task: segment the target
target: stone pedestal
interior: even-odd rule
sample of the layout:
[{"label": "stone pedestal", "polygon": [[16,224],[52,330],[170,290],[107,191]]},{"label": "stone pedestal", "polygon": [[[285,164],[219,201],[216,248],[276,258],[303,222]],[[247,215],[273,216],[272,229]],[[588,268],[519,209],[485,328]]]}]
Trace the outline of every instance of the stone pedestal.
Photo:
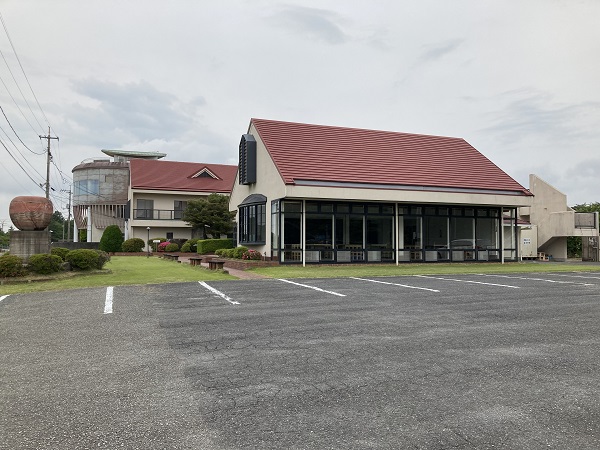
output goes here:
[{"label": "stone pedestal", "polygon": [[50,233],[48,230],[38,231],[23,231],[13,230],[10,234],[10,254],[21,257],[26,262],[32,254],[50,253]]}]

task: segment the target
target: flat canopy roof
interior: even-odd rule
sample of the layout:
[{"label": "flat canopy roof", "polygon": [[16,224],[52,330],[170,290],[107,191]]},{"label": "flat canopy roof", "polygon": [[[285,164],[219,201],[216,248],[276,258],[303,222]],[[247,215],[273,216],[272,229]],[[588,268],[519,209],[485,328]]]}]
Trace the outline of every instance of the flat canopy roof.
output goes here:
[{"label": "flat canopy roof", "polygon": [[133,158],[152,159],[159,159],[165,157],[167,153],[151,152],[128,151],[126,150],[118,150],[102,149],[101,151],[106,154],[110,156],[117,156]]}]

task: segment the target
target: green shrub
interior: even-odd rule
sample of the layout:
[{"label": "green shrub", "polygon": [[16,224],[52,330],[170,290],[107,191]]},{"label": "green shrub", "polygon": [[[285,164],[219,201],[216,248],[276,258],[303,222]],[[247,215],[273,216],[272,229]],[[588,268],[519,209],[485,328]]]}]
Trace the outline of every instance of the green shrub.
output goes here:
[{"label": "green shrub", "polygon": [[219,249],[225,249],[233,247],[233,243],[231,239],[208,239],[204,240],[197,240],[197,253],[202,254],[206,254],[215,253]]},{"label": "green shrub", "polygon": [[89,249],[76,249],[78,250],[73,250],[68,253],[66,259],[70,264],[72,269],[89,270],[98,268],[100,256],[98,251]]},{"label": "green shrub", "polygon": [[174,243],[170,243],[165,247],[165,251],[168,252],[176,252],[180,249],[179,248],[178,244]]},{"label": "green shrub", "polygon": [[242,259],[243,255],[248,251],[248,248],[244,246],[239,246],[235,248],[233,252],[233,257],[237,259]]},{"label": "green shrub", "polygon": [[96,268],[98,269],[102,269],[107,262],[110,261],[110,256],[108,253],[101,250],[95,250],[95,251],[98,255],[98,259]]},{"label": "green shrub", "polygon": [[119,226],[117,225],[109,225],[104,231],[100,240],[99,245],[99,249],[106,252],[112,252],[112,253],[121,251],[121,249],[123,242],[123,235]]},{"label": "green shrub", "polygon": [[7,277],[17,277],[22,276],[26,274],[26,270],[23,265],[23,260],[19,257],[15,255],[5,254],[0,257],[0,277],[4,278]]},{"label": "green shrub", "polygon": [[39,274],[49,274],[59,272],[62,270],[63,260],[60,256],[56,255],[48,254],[35,254],[30,256],[28,261],[27,268],[31,272]]},{"label": "green shrub", "polygon": [[262,260],[262,256],[261,253],[255,250],[251,249],[243,253],[242,259],[247,260]]},{"label": "green shrub", "polygon": [[148,245],[150,245],[152,249],[157,250],[158,243],[154,243],[155,240],[160,241],[160,243],[166,242],[168,240],[165,238],[161,238],[155,237],[157,238],[152,238],[148,241]]},{"label": "green shrub", "polygon": [[71,251],[67,248],[59,247],[52,247],[51,250],[51,255],[59,256],[62,260],[63,261],[67,260],[66,259],[66,255]]},{"label": "green shrub", "polygon": [[181,252],[185,252],[186,253],[191,252],[195,252],[198,240],[199,239],[188,239],[181,247]]},{"label": "green shrub", "polygon": [[123,252],[140,252],[144,249],[145,244],[144,240],[139,238],[132,238],[125,240],[122,245],[121,248]]}]

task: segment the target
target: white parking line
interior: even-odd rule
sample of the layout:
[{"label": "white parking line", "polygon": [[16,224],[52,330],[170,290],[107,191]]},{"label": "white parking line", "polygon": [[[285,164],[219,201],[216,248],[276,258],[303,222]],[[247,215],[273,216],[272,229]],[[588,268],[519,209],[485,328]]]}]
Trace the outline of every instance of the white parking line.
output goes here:
[{"label": "white parking line", "polygon": [[2,301],[10,295],[5,295],[0,297],[0,302]]},{"label": "white parking line", "polygon": [[349,278],[357,280],[367,281],[375,283],[380,283],[382,284],[398,286],[413,289],[423,290],[440,293],[438,292],[441,292],[439,290],[421,287],[407,285],[377,280],[368,279],[353,277],[349,277]]},{"label": "white parking line", "polygon": [[239,305],[240,303],[231,299],[230,297],[210,286],[206,283],[201,281],[198,283],[210,291],[214,293],[228,302],[234,305]]},{"label": "white parking line", "polygon": [[452,279],[448,278],[437,277],[420,275],[414,275],[417,277],[427,278],[448,281],[460,282],[478,284],[494,286],[505,287],[510,288],[519,289],[519,287],[510,285],[481,282],[469,280]]},{"label": "white parking line", "polygon": [[113,289],[115,289],[111,286],[110,285],[107,289],[106,293],[104,310],[104,314],[111,314],[113,311]]},{"label": "white parking line", "polygon": [[537,281],[541,281],[550,283],[565,284],[575,284],[587,286],[595,286],[591,283],[584,283],[572,281],[564,281],[545,279],[541,278],[512,276],[505,275],[485,274],[481,274],[482,276],[497,277],[513,279],[517,279]]},{"label": "white parking line", "polygon": [[[553,276],[570,277],[575,278],[592,279],[600,279],[600,276],[587,276],[581,275],[565,274],[552,273],[548,274],[545,275],[549,275]],[[575,272],[578,273],[582,273],[580,272]]]},{"label": "white parking line", "polygon": [[316,290],[322,292],[342,297],[345,297],[346,295],[339,293],[331,291],[329,291],[316,287],[308,285],[298,283],[294,282],[284,279],[279,279],[279,282],[280,281],[308,288]]}]

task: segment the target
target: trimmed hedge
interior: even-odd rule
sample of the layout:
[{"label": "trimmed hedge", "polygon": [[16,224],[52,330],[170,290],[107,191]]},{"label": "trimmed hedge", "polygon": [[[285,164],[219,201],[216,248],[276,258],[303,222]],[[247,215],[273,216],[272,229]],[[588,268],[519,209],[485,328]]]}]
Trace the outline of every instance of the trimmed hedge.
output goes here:
[{"label": "trimmed hedge", "polygon": [[51,250],[51,255],[59,256],[62,260],[63,261],[67,260],[66,259],[66,255],[71,251],[67,248],[61,247],[52,247]]},{"label": "trimmed hedge", "polygon": [[123,242],[122,247],[121,247],[123,252],[141,252],[145,246],[145,243],[143,239],[137,238],[130,238]]},{"label": "trimmed hedge", "polygon": [[104,231],[101,237],[99,244],[99,249],[108,252],[112,252],[112,253],[121,251],[121,248],[124,241],[123,234],[120,229],[118,225],[109,225]]},{"label": "trimmed hedge", "polygon": [[26,274],[26,270],[23,265],[23,259],[15,255],[5,254],[0,257],[0,277],[4,278],[9,277],[17,277],[22,276]]},{"label": "trimmed hedge", "polygon": [[196,250],[196,246],[198,241],[198,239],[188,239],[181,247],[180,251],[186,253],[190,252],[194,252]]},{"label": "trimmed hedge", "polygon": [[214,253],[220,249],[226,249],[233,248],[233,243],[231,239],[208,239],[204,240],[197,240],[197,254],[207,254]]},{"label": "trimmed hedge", "polygon": [[31,272],[39,274],[49,274],[59,272],[63,270],[63,260],[60,256],[56,255],[48,254],[35,254],[30,256],[28,261],[27,268]]},{"label": "trimmed hedge", "polygon": [[169,252],[177,252],[179,249],[179,245],[176,243],[170,243],[165,247],[164,251]]},{"label": "trimmed hedge", "polygon": [[67,255],[67,260],[70,264],[72,269],[86,270],[101,269],[106,261],[110,260],[107,253],[105,252],[87,249],[80,249],[71,251]]}]

